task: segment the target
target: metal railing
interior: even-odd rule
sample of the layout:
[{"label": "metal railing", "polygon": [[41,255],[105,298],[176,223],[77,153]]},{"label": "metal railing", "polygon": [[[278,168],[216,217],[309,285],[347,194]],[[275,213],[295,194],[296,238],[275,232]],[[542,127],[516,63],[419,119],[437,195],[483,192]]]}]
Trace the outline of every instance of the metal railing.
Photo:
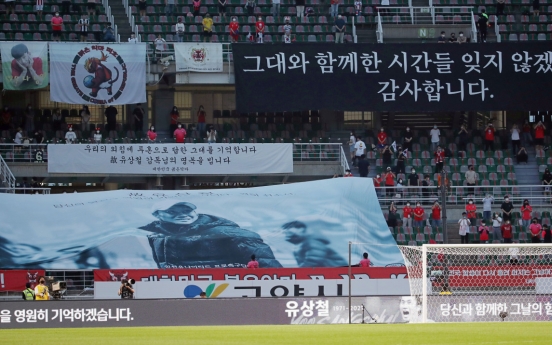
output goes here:
[{"label": "metal railing", "polygon": [[495,15],[494,18],[495,26],[494,28],[497,42],[500,43],[501,43],[500,29],[498,23],[498,16]]},{"label": "metal railing", "polygon": [[389,20],[384,20],[385,23],[394,24],[436,24],[437,20],[437,16],[441,15],[452,16],[452,18],[439,20],[441,22],[448,24],[453,24],[470,23],[470,15],[473,11],[473,7],[467,6],[442,6],[434,7],[431,3],[427,6],[392,6],[376,7],[378,14],[378,22],[381,22],[381,18],[392,18]]},{"label": "metal railing", "polygon": [[351,21],[352,29],[352,33],[353,43],[357,43],[356,24],[355,26],[355,16],[352,16],[352,23]]},{"label": "metal railing", "polygon": [[340,161],[342,168],[344,174],[345,172],[345,171],[350,169],[348,162],[347,157],[343,148],[343,146],[341,146],[340,155]]},{"label": "metal railing", "polygon": [[477,43],[478,41],[477,28],[474,14],[472,11],[471,18],[471,32],[472,30],[471,36],[471,40],[473,43]]},{"label": "metal railing", "polygon": [[[506,195],[514,206],[514,212],[518,212],[524,199],[529,200],[530,205],[534,207],[549,207],[552,202],[552,185],[549,192],[544,185],[503,185],[497,186],[477,185],[475,186],[453,186],[447,187],[446,202],[447,205],[465,207],[469,200],[473,200],[477,207],[478,212],[482,212],[482,201],[488,194],[494,198],[493,204],[493,208],[500,212],[500,207]],[[418,201],[428,205],[436,201],[442,202],[442,197],[440,193],[440,188],[436,186],[422,187],[398,186],[390,187],[381,186],[383,187],[376,187],[376,192],[379,200],[382,207],[388,206],[392,200],[398,205],[404,205],[407,201],[414,205]]]},{"label": "metal railing", "polygon": [[33,194],[46,195],[51,193],[51,188],[37,187],[18,187],[14,188],[0,188],[0,193],[6,193],[25,194]]},{"label": "metal railing", "polygon": [[376,34],[377,42],[379,43],[383,43],[383,31],[381,15],[380,14],[378,10],[377,17],[377,25]]},{"label": "metal railing", "polygon": [[15,178],[5,161],[1,155],[0,157],[0,177],[3,185],[7,187],[7,188],[6,192],[13,193],[13,189],[15,188]]},{"label": "metal railing", "polygon": [[36,163],[47,162],[47,144],[0,144],[0,154],[2,158],[2,162]]},{"label": "metal railing", "polygon": [[344,155],[342,155],[342,144],[336,143],[327,143],[323,144],[317,143],[311,143],[299,144],[295,143],[293,146],[293,161],[300,161],[311,162],[315,161],[340,162],[341,166],[343,163]]}]

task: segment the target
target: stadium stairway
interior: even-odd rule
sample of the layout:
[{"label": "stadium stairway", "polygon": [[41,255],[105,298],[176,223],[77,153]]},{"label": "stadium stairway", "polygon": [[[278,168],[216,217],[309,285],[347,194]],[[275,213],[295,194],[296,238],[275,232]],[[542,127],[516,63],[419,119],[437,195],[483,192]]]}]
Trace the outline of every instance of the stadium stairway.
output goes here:
[{"label": "stadium stairway", "polygon": [[537,164],[536,155],[536,151],[534,147],[526,147],[528,154],[528,164],[514,164],[514,170],[516,175],[517,183],[520,187],[520,191],[523,195],[523,190],[522,185],[537,185],[541,184],[539,173],[539,167]]},{"label": "stadium stairway", "polygon": [[124,6],[122,2],[115,0],[108,1],[111,8],[111,12],[114,17],[114,24],[117,25],[118,33],[120,37],[121,42],[127,42],[131,35],[132,31],[127,14],[126,14]]}]

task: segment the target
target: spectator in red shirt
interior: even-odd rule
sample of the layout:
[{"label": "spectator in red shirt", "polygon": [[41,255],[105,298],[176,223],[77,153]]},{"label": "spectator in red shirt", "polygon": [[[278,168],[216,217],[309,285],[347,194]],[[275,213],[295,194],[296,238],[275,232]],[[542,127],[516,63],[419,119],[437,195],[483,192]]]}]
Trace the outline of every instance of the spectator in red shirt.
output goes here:
[{"label": "spectator in red shirt", "polygon": [[365,252],[363,254],[363,259],[361,259],[359,263],[359,267],[370,267],[370,260],[368,258],[368,254],[369,253]]},{"label": "spectator in red shirt", "polygon": [[258,17],[258,19],[255,26],[256,29],[257,43],[263,43],[263,37],[265,30],[266,27],[264,22],[262,19],[262,17]]},{"label": "spectator in red shirt", "polygon": [[43,63],[41,58],[33,57],[25,44],[18,44],[12,47],[11,52],[13,59],[11,62],[12,76],[12,82],[14,87],[20,89],[24,89],[27,85],[31,87],[42,84],[43,80]]},{"label": "spectator in red shirt", "polygon": [[420,203],[418,202],[416,205],[416,207],[413,212],[414,214],[414,226],[415,228],[419,228],[423,227],[423,220],[425,212]]},{"label": "spectator in red shirt", "polygon": [[232,20],[229,25],[229,34],[233,43],[238,42],[239,38],[239,24],[236,17],[233,17]]},{"label": "spectator in red shirt", "polygon": [[439,201],[435,201],[433,206],[432,207],[431,224],[434,229],[436,229],[442,226],[441,215],[441,207],[438,202]]},{"label": "spectator in red shirt", "polygon": [[386,190],[386,195],[391,196],[393,196],[394,192],[394,188],[391,188],[395,186],[395,180],[396,176],[395,175],[392,171],[390,167],[387,167],[387,171],[385,175],[385,187],[387,187]]},{"label": "spectator in red shirt", "polygon": [[532,239],[532,243],[540,243],[541,237],[542,227],[538,222],[537,218],[533,218],[532,223],[529,227],[529,229],[531,233]]},{"label": "spectator in red shirt", "polygon": [[442,146],[437,146],[437,150],[434,154],[435,158],[435,173],[441,173],[443,169],[444,165],[445,155],[445,151],[440,147]]},{"label": "spectator in red shirt", "polygon": [[539,150],[543,149],[544,143],[544,136],[546,128],[543,123],[540,120],[535,126],[535,147],[538,151]]},{"label": "spectator in red shirt", "polygon": [[377,136],[378,142],[378,147],[380,150],[384,148],[386,145],[387,139],[387,135],[384,130],[384,128],[381,128],[380,131]]},{"label": "spectator in red shirt", "polygon": [[410,206],[410,202],[407,202],[406,206],[404,207],[403,208],[403,227],[412,227],[412,216],[413,210]]},{"label": "spectator in red shirt", "polygon": [[52,37],[53,41],[60,41],[61,33],[62,31],[63,19],[60,17],[58,12],[56,12],[54,17],[53,17],[51,21],[52,29]]},{"label": "spectator in red shirt", "polygon": [[531,215],[532,211],[532,207],[529,203],[528,199],[525,199],[522,206],[520,210],[522,215],[522,226],[527,230],[528,230],[530,225],[532,216]]},{"label": "spectator in red shirt", "polygon": [[148,138],[149,142],[155,142],[157,135],[157,133],[155,131],[154,125],[153,127],[152,125],[147,133]]},{"label": "spectator in red shirt", "polygon": [[185,130],[180,123],[177,124],[177,128],[173,133],[175,140],[176,143],[184,143],[186,135],[186,131]]},{"label": "spectator in red shirt", "polygon": [[492,123],[490,121],[485,129],[485,150],[488,151],[488,150],[492,151],[494,148],[494,140],[495,130]]},{"label": "spectator in red shirt", "polygon": [[470,199],[469,198],[468,203],[466,206],[467,218],[471,220],[476,218],[476,206],[472,199]]},{"label": "spectator in red shirt", "polygon": [[251,255],[251,261],[248,262],[247,267],[248,268],[252,268],[254,269],[259,268],[259,264],[257,260],[256,261],[256,257],[253,253],[253,255]]},{"label": "spectator in red shirt", "polygon": [[489,228],[486,224],[485,220],[482,220],[481,226],[478,229],[478,231],[480,235],[480,243],[488,243],[489,237]]},{"label": "spectator in red shirt", "polygon": [[512,243],[512,225],[510,224],[510,220],[506,220],[504,224],[501,227],[502,236],[504,240],[504,243]]}]

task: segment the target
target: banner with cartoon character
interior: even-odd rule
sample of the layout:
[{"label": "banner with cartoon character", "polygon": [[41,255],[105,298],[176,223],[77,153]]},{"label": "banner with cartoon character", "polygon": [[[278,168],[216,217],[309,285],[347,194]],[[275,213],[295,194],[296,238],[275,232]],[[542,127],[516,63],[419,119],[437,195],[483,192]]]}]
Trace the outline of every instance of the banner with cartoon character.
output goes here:
[{"label": "banner with cartoon character", "polygon": [[[297,267],[342,267],[348,265],[348,241],[362,243],[352,246],[352,263],[358,264],[364,253],[368,253],[371,266],[376,267],[404,265],[403,258],[388,228],[376,195],[372,179],[367,178],[343,178],[251,188],[168,191],[137,191],[125,190],[89,193],[52,194],[48,195],[0,194],[0,268],[46,268],[50,269],[97,268],[213,268],[246,267],[254,254],[260,268]],[[28,210],[33,210],[33,217],[28,216]]]},{"label": "banner with cartoon character", "polygon": [[44,42],[30,42],[4,42],[0,43],[1,56],[2,60],[3,88],[7,90],[21,90],[38,89],[46,87],[49,83],[48,60],[48,44]]},{"label": "banner with cartoon character", "polygon": [[50,43],[50,56],[52,76],[50,84],[51,101],[73,104],[91,104],[120,105],[146,102],[146,44],[92,43],[88,44],[78,43]]},{"label": "banner with cartoon character", "polygon": [[192,43],[174,43],[176,70],[178,72],[186,72],[190,71],[195,72],[223,72],[223,58],[222,43],[204,43],[194,42]]}]

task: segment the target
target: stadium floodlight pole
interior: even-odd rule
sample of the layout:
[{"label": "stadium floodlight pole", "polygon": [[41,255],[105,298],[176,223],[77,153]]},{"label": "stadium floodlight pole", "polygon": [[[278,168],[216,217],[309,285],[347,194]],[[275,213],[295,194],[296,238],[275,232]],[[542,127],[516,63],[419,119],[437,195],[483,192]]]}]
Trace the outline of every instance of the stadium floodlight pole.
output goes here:
[{"label": "stadium floodlight pole", "polygon": [[448,243],[447,224],[446,200],[446,172],[444,168],[441,173],[441,195],[442,213],[442,217],[443,241],[444,243]]},{"label": "stadium floodlight pole", "polygon": [[352,273],[351,264],[351,257],[352,243],[350,240],[348,243],[349,251],[348,255],[349,255],[348,259],[349,263],[348,268],[348,316],[349,324],[351,324],[351,297],[351,290],[352,292],[351,285],[351,277]]}]

